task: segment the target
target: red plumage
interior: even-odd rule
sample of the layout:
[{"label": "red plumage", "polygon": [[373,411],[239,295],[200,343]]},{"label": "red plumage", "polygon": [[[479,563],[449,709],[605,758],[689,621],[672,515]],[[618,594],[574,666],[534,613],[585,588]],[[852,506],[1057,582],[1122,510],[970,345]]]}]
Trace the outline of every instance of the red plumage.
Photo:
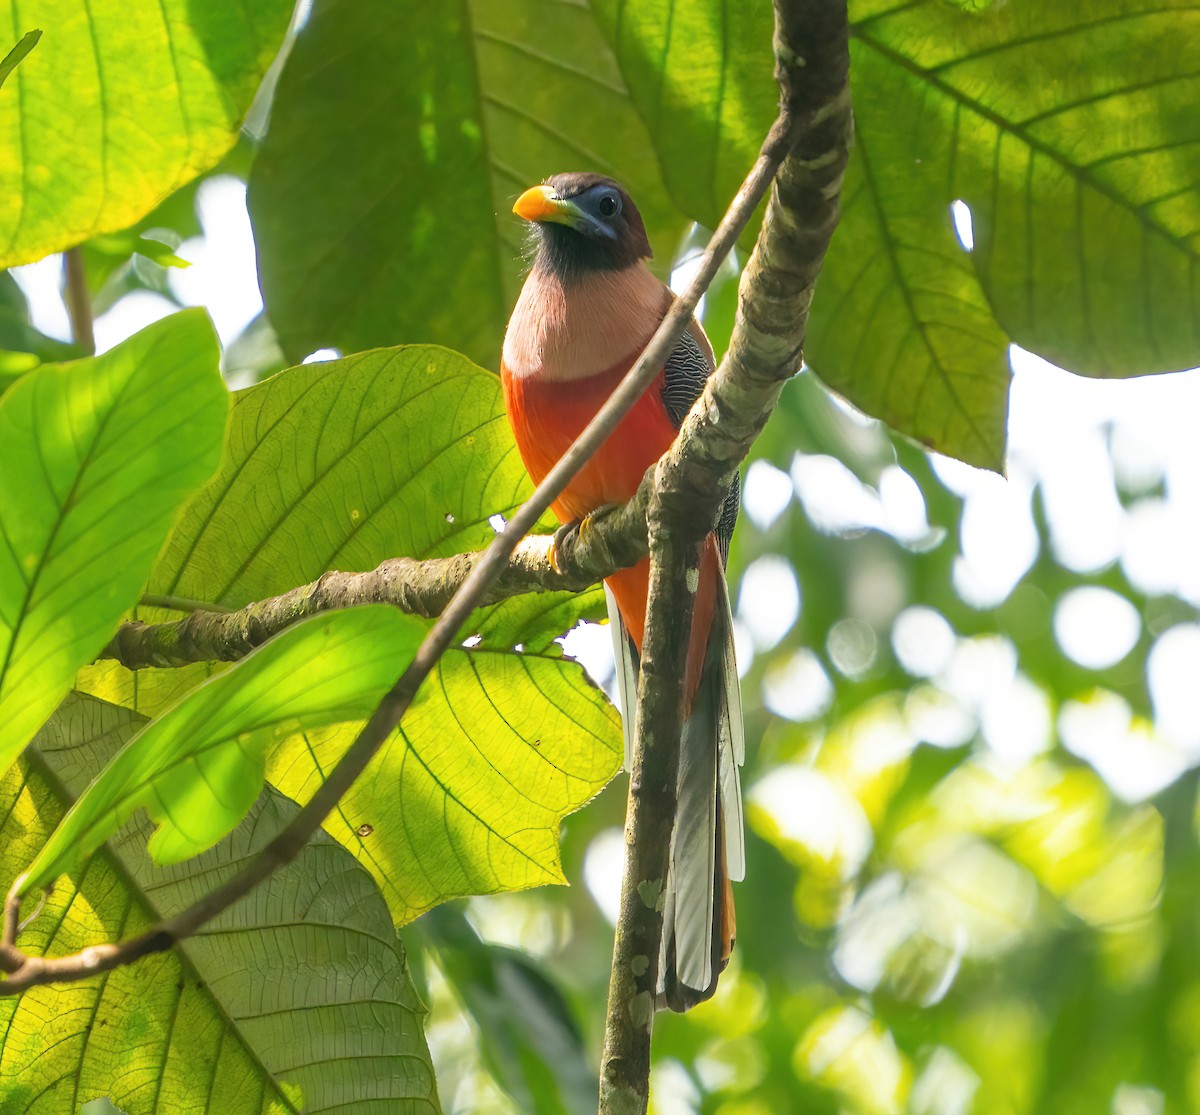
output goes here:
[{"label": "red plumage", "polygon": [[[501,365],[506,408],[523,461],[534,482],[539,483],[588,424],[633,364],[631,359],[587,379],[549,380],[539,377],[514,377]],[[662,371],[632,409],[551,506],[562,523],[577,521],[604,504],[625,502],[634,495],[647,469],[669,449],[677,431],[662,401],[663,375]],[[694,604],[692,633],[686,674],[685,703],[689,708],[698,685],[713,614],[718,577],[723,576],[714,537],[710,536],[700,567],[700,579]],[[649,561],[645,559],[605,580],[617,600],[625,626],[638,649],[642,650],[648,593]]]}]

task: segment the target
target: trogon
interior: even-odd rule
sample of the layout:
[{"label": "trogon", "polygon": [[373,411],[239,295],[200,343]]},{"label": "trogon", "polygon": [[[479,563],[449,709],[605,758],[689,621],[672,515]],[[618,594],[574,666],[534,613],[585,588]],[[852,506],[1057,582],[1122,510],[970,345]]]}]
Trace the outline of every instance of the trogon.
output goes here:
[{"label": "trogon", "polygon": [[[592,173],[557,174],[519,196],[513,211],[535,229],[533,263],[506,329],[500,372],[507,410],[520,454],[533,480],[538,483],[569,447],[632,366],[664,317],[674,296],[646,265],[652,254],[641,216],[627,192],[614,180]],[[735,479],[716,528],[703,545],[685,675],[685,719],[680,748],[677,801],[665,895],[663,937],[659,968],[659,1003],[681,1012],[712,995],[732,950],[736,923],[730,882],[744,877],[743,825],[738,768],[744,758],[744,734],[724,566],[738,509],[738,487]],[[693,319],[651,386],[551,506],[564,525],[581,520],[602,505],[631,499],[647,469],[663,455],[714,367],[713,350],[699,323]],[[626,767],[630,765],[639,658],[645,629],[649,566],[648,558],[607,578],[605,584],[617,666],[617,685],[625,731]]]}]

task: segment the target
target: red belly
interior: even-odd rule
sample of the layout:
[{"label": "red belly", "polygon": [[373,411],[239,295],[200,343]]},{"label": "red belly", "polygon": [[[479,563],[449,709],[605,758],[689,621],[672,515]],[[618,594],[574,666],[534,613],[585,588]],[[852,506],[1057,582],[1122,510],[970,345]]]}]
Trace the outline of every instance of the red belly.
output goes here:
[{"label": "red belly", "polygon": [[[512,378],[501,368],[506,404],[519,451],[534,482],[539,483],[594,416],[631,366],[624,362],[608,371],[589,378],[566,381],[546,381],[538,377]],[[625,501],[633,495],[650,465],[657,461],[673,441],[676,431],[661,401],[662,373],[551,507],[563,523],[579,519],[602,504]]]},{"label": "red belly", "polygon": [[[593,417],[631,366],[624,362],[608,371],[589,378],[566,381],[545,381],[538,377],[513,378],[501,367],[506,404],[519,452],[535,484],[540,482]],[[581,518],[603,504],[626,501],[634,495],[647,469],[668,449],[677,433],[661,400],[662,372],[551,507],[561,522],[568,523]],[[615,574],[606,581],[617,599],[626,627],[640,651],[643,637],[649,562],[645,560]]]},{"label": "red belly", "polygon": [[[545,381],[537,377],[513,378],[500,366],[507,410],[520,454],[534,482],[539,484],[611,394],[631,365],[627,362],[594,377],[568,381]],[[675,439],[676,430],[662,402],[663,375],[662,371],[614,431],[551,506],[560,521],[568,524],[604,504],[627,501],[634,495],[647,469],[663,455]],[[685,680],[685,694],[688,705],[696,691],[715,605],[717,579],[723,573],[714,536],[710,535],[702,553]],[[624,624],[640,653],[643,642],[649,575],[648,558],[605,579],[618,603]]]}]

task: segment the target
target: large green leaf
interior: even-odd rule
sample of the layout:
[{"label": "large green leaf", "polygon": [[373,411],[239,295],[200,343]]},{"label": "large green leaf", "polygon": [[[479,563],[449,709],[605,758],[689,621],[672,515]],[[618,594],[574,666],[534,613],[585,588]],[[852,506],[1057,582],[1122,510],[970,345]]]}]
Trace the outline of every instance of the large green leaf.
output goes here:
[{"label": "large green leaf", "polygon": [[[620,766],[621,738],[618,714],[577,664],[559,657],[478,649],[449,651],[421,690],[399,728],[324,825],[327,831],[353,852],[378,880],[399,925],[447,898],[563,882],[558,845],[559,821],[594,797]],[[267,771],[270,782],[295,800],[306,801],[358,730],[348,725],[295,737],[274,752]]]},{"label": "large green leaf", "polygon": [[[1000,470],[1003,464],[1009,374],[1006,336],[996,322],[968,257],[955,238],[948,202],[939,202],[952,135],[918,113],[905,127],[870,129],[871,111],[903,97],[887,71],[873,75],[870,58],[856,68],[856,109],[859,121],[855,151],[844,184],[843,219],[820,278],[806,341],[805,358],[825,382],[869,413],[926,445],[979,466]],[[914,161],[910,152],[919,135],[924,157]]]},{"label": "large green leaf", "polygon": [[125,228],[153,208],[164,196],[216,163],[235,142],[242,118],[283,38],[293,5],[292,0],[259,0],[251,5],[232,0],[163,0],[156,4],[129,4],[114,0],[21,0],[0,0],[0,24],[17,36],[37,25],[46,32],[38,46],[12,73],[0,99],[0,266],[31,261],[100,233]]},{"label": "large green leaf", "polygon": [[330,569],[368,569],[391,556],[433,557],[479,547],[494,537],[488,516],[512,513],[530,489],[504,415],[498,379],[456,353],[433,346],[412,346],[371,352],[290,369],[234,395],[228,450],[219,472],[189,507],[152,577],[149,592],[180,595],[233,607],[303,584]]},{"label": "large green leaf", "polygon": [[182,502],[217,466],[227,410],[227,395],[219,377],[216,338],[204,312],[190,310],[158,322],[103,356],[64,365],[47,365],[22,377],[0,399],[0,663],[0,770],[6,767],[67,690],[76,671],[95,656],[137,597]]},{"label": "large green leaf", "polygon": [[[501,407],[499,380],[455,353],[433,346],[411,346],[291,369],[236,395],[225,465],[185,513],[150,581],[150,592],[238,605],[310,581],[328,568],[370,568],[388,556],[428,557],[480,546],[493,536],[489,515],[510,512],[530,490]],[[380,879],[397,920],[405,920],[446,897],[560,881],[556,836],[559,819],[584,803],[610,779],[618,766],[619,732],[616,714],[575,663],[549,653],[520,656],[507,650],[517,642],[537,651],[595,606],[597,594],[530,596],[491,608],[474,626],[486,639],[474,649],[452,651],[422,689],[399,737],[390,742],[327,825]],[[136,673],[105,665],[84,670],[81,683],[88,692],[147,711],[170,705],[207,675],[206,667]],[[358,729],[352,724],[296,737],[275,753],[268,778],[290,796],[306,799]]]},{"label": "large green leaf", "polygon": [[[854,66],[858,142],[845,186],[842,221],[822,275],[806,343],[806,358],[826,382],[865,410],[925,443],[974,463],[999,468],[1002,463],[1008,374],[1005,336],[996,324],[969,261],[952,234],[943,169],[929,157],[913,159],[913,142],[948,147],[949,135],[921,136],[925,123],[918,108],[907,112],[908,89],[897,91],[865,75]],[[766,5],[733,6],[713,0],[657,0],[632,7],[614,0],[593,0],[651,131],[674,198],[694,218],[712,228],[739,185],[777,111],[777,91],[772,77],[771,12]]]},{"label": "large green leaf", "polygon": [[[180,947],[85,981],[0,999],[0,1111],[57,1115],[104,1095],[132,1115],[203,1110],[239,1115],[263,1112],[430,1113],[439,1110],[421,1014],[387,910],[369,877],[329,838],[318,837],[290,864]],[[134,826],[90,862],[74,881],[61,880],[19,943],[31,953],[57,955],[132,934],[181,909],[240,869],[297,812],[294,804],[267,792],[232,836],[193,861],[163,870],[151,865],[144,851],[148,825]],[[14,766],[0,788],[4,885],[44,840],[70,800],[143,721],[134,713],[85,697],[71,697],[29,751],[23,772]]]},{"label": "large green leaf", "polygon": [[[1200,15],[1184,0],[1162,5],[1135,0],[1091,0],[1078,4],[995,4],[981,12],[936,0],[859,0],[850,5],[857,142],[845,188],[844,213],[814,300],[806,357],[824,380],[865,410],[926,444],[974,463],[997,468],[1002,461],[1008,376],[1004,352],[1010,338],[1082,374],[1121,375],[1167,370],[1200,363],[1200,284],[1194,280],[1200,244],[1200,114],[1195,113],[1200,78],[1185,46],[1200,31]],[[770,13],[766,5],[731,5],[715,0],[652,0],[636,5],[592,0],[659,153],[673,197],[694,218],[711,227],[772,121]],[[975,248],[966,254],[953,235],[948,207],[961,198],[974,214]]]},{"label": "large green leaf", "polygon": [[424,633],[423,625],[391,608],[381,605],[312,617],[287,630],[150,722],[108,765],[74,805],[22,878],[18,892],[27,894],[69,871],[115,832],[142,806],[157,825],[148,850],[157,863],[174,863],[205,850],[240,823],[262,789],[266,756],[270,744],[299,727],[309,729],[369,716],[383,694],[408,665]]},{"label": "large green leaf", "polygon": [[[391,557],[431,558],[484,547],[495,535],[489,517],[511,514],[532,491],[507,423],[497,378],[456,353],[434,346],[407,346],[290,369],[235,395],[228,449],[222,469],[188,509],[151,578],[149,590],[237,607],[310,581],[329,569],[366,570]],[[507,647],[523,639],[553,638],[595,607],[596,594],[559,594],[512,600],[492,610],[510,619],[489,626]]]},{"label": "large green leaf", "polygon": [[779,92],[773,76],[773,16],[770,4],[732,4],[719,0],[647,0],[635,4],[622,0],[589,0],[597,21],[619,61],[621,72],[650,133],[667,187],[682,210],[708,228],[715,228],[751,166],[778,110]]},{"label": "large green leaf", "polygon": [[433,4],[418,0],[316,0],[310,20],[298,38],[279,83],[270,130],[251,177],[250,200],[267,311],[286,352],[295,360],[324,345],[348,351],[400,341],[437,341],[494,367],[507,314],[518,292],[522,231],[510,208],[519,191],[558,171],[587,169],[611,173],[629,185],[660,255],[668,262],[685,224],[667,200],[649,139],[587,5],[516,0],[457,0]]},{"label": "large green leaf", "polygon": [[[1200,74],[1191,45],[1200,37],[1200,11],[1188,0],[1082,0],[1072,4],[998,4],[980,16],[930,0],[920,4],[864,3],[855,33],[856,90],[868,91],[872,110],[859,118],[872,137],[900,129],[911,135],[910,156],[942,179],[942,191],[929,197],[931,232],[940,207],[956,197],[966,201],[974,214],[974,262],[999,320],[1013,340],[1074,371],[1103,377],[1175,370],[1200,363],[1200,115]],[[894,97],[882,101],[871,86],[890,87]]]},{"label": "large green leaf", "polygon": [[[498,379],[456,353],[434,346],[407,346],[292,368],[235,395],[224,466],[186,511],[152,576],[148,591],[237,607],[317,579],[327,569],[367,570],[392,556],[427,558],[481,548],[495,536],[489,517],[510,514],[532,491],[507,423]],[[604,603],[599,590],[581,594],[555,593],[518,597],[477,615],[472,625],[490,646],[542,648],[581,618],[595,616]],[[133,674],[111,663],[86,668],[81,689],[154,715],[211,673],[206,666]],[[142,620],[179,618],[160,609],[140,608]]]}]

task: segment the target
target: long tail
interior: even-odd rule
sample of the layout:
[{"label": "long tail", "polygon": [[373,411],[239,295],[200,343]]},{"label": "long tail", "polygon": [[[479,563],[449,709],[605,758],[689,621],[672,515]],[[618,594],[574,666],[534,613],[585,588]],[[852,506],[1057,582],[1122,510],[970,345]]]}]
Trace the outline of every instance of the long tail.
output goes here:
[{"label": "long tail", "polygon": [[[703,564],[714,572],[715,590],[707,642],[698,658],[697,676],[689,688],[677,782],[677,810],[669,861],[659,970],[658,1005],[683,1012],[712,995],[733,947],[736,926],[731,883],[745,878],[744,843],[739,768],[744,759],[744,737],[739,683],[734,654],[731,610],[720,557],[713,542]],[[624,626],[615,596],[606,586],[617,667],[617,684],[625,729],[626,767],[630,768],[638,669],[638,648]]]}]

